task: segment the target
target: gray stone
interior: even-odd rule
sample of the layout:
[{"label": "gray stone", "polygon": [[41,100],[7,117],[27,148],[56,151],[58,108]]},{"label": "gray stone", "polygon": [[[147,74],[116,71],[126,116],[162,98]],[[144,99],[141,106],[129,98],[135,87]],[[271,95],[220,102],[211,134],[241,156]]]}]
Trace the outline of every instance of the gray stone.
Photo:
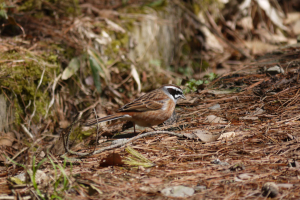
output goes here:
[{"label": "gray stone", "polygon": [[263,185],[262,190],[262,194],[264,197],[268,197],[275,198],[279,193],[279,189],[277,185],[273,182],[267,182]]},{"label": "gray stone", "polygon": [[164,196],[173,197],[189,197],[193,195],[194,193],[194,189],[189,187],[181,186],[172,186],[174,187],[169,187],[162,190],[161,192]]},{"label": "gray stone", "polygon": [[266,70],[267,74],[274,75],[282,73],[283,74],[284,73],[284,69],[277,65],[274,65],[276,66],[271,67]]},{"label": "gray stone", "polygon": [[216,104],[208,108],[211,110],[216,110],[220,109],[220,105],[218,104]]}]

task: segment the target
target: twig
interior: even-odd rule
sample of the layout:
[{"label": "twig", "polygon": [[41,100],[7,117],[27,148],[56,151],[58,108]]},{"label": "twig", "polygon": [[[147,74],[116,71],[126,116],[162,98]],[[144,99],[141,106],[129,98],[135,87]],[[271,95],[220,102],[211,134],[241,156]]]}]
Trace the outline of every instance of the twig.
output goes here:
[{"label": "twig", "polygon": [[68,145],[69,143],[69,136],[72,130],[73,125],[77,122],[75,120],[70,126],[67,135],[66,140],[63,140],[65,149],[68,153],[79,156],[84,156],[98,154],[102,152],[106,151],[120,147],[125,146],[125,145],[134,141],[138,139],[150,136],[161,134],[166,134],[179,137],[185,137],[184,135],[172,132],[166,131],[158,131],[150,132],[143,134],[137,136],[127,140],[127,141],[120,143],[108,146],[98,150],[91,153],[83,153],[75,152],[70,150]]},{"label": "twig", "polygon": [[[90,152],[90,155],[94,153],[96,149],[98,141],[99,135],[99,120],[97,119],[99,119],[97,115],[96,109],[94,107],[93,111],[94,111],[97,122],[96,138],[96,140],[94,148],[92,152]],[[101,133],[100,136],[102,135]]]},{"label": "twig", "polygon": [[21,126],[27,135],[33,140],[35,138],[33,136],[30,132],[25,126],[24,124],[21,124]]},{"label": "twig", "polygon": [[55,99],[55,89],[58,82],[62,75],[62,73],[57,77],[55,78],[52,86],[52,98],[47,109],[46,110],[45,118],[47,118],[48,113],[50,108],[51,108],[54,103]]},{"label": "twig", "polygon": [[24,148],[14,155],[11,159],[11,160],[8,161],[4,164],[10,164],[12,160],[13,160],[17,157],[22,153],[28,149],[30,147],[26,147]]}]

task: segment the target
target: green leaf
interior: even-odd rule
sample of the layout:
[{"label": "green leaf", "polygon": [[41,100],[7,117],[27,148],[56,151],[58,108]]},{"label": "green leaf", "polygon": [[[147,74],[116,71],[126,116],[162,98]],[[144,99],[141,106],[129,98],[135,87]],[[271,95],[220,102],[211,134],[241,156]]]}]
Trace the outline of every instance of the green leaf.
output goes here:
[{"label": "green leaf", "polygon": [[218,75],[214,73],[210,73],[204,76],[204,78],[206,78],[211,81],[218,77]]},{"label": "green leaf", "polygon": [[69,63],[67,67],[63,72],[62,76],[62,80],[66,80],[71,77],[71,76],[77,72],[80,67],[80,59],[77,57],[73,58],[72,59]]},{"label": "green leaf", "polygon": [[25,183],[26,182],[21,181],[19,178],[15,177],[11,177],[7,179],[9,180],[17,185],[21,185]]},{"label": "green leaf", "polygon": [[88,49],[87,54],[88,52],[89,57],[93,57],[93,61],[94,65],[98,71],[101,78],[102,77],[104,79],[105,83],[109,83],[112,81],[110,81],[111,79],[109,70],[106,68],[105,64],[98,53],[92,49]]},{"label": "green leaf", "polygon": [[7,14],[5,10],[0,10],[0,20],[1,18],[4,19],[8,19],[8,18]]},{"label": "green leaf", "polygon": [[198,80],[198,82],[197,80],[195,84],[198,86],[204,83],[203,82],[202,80]]},{"label": "green leaf", "polygon": [[135,166],[152,167],[156,165],[153,163],[137,151],[132,148],[133,147],[128,146],[125,150],[130,154],[132,155],[125,158],[127,159],[123,162],[129,165]]},{"label": "green leaf", "polygon": [[148,4],[147,6],[152,7],[156,7],[163,6],[163,5],[165,2],[165,0],[157,0],[153,2]]},{"label": "green leaf", "polygon": [[191,88],[193,87],[194,83],[190,81],[189,83],[188,81],[188,87]]},{"label": "green leaf", "polygon": [[101,93],[101,85],[99,71],[103,70],[101,68],[101,67],[95,59],[91,56],[89,58],[90,65],[95,86],[98,92]]},{"label": "green leaf", "polygon": [[151,61],[150,59],[149,64],[159,67],[161,66],[161,61],[156,59],[152,60]]}]

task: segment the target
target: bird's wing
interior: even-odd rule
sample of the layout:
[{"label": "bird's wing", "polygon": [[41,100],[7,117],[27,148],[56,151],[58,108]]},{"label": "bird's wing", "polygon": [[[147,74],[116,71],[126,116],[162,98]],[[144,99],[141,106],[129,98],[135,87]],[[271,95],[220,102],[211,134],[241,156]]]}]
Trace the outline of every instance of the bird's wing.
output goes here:
[{"label": "bird's wing", "polygon": [[170,98],[162,91],[158,90],[154,90],[154,91],[148,93],[123,106],[123,107],[118,110],[118,112],[133,112],[131,111],[140,112],[152,110],[156,110],[161,109],[164,105],[164,103]]}]

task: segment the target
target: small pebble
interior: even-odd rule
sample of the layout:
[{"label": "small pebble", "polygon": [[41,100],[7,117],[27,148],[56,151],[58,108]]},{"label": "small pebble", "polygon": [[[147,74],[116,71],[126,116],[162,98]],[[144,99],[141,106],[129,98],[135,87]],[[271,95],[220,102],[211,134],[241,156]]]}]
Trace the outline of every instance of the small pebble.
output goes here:
[{"label": "small pebble", "polygon": [[218,104],[216,104],[208,108],[211,110],[216,110],[220,109],[220,105]]},{"label": "small pebble", "polygon": [[268,182],[264,184],[262,188],[262,194],[264,197],[268,197],[275,198],[279,193],[279,189],[277,185],[273,182]]}]

